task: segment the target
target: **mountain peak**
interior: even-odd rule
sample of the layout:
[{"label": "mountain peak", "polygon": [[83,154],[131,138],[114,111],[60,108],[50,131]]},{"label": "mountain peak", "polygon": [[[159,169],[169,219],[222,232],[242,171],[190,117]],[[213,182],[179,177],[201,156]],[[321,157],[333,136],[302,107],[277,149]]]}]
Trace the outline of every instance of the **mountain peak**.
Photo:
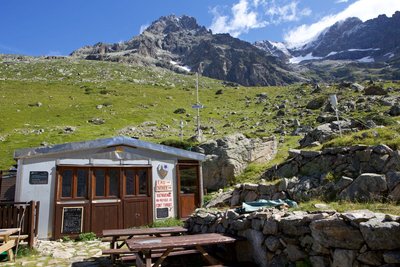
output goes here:
[{"label": "mountain peak", "polygon": [[207,31],[205,27],[198,26],[196,19],[192,17],[184,15],[179,17],[175,15],[169,15],[167,16],[163,16],[158,19],[151,24],[145,31],[150,32],[154,34],[167,34],[172,32],[187,31],[197,31],[201,30],[203,31]]}]

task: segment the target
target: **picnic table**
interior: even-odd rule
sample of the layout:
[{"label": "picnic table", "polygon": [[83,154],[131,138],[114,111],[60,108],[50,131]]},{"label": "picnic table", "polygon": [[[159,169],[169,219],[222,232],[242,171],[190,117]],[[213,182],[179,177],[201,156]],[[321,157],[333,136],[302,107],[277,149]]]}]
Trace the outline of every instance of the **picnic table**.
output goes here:
[{"label": "picnic table", "polygon": [[169,235],[178,235],[186,233],[188,230],[182,227],[161,227],[157,228],[139,228],[123,229],[103,230],[102,234],[103,238],[111,238],[109,250],[103,250],[103,254],[109,254],[113,263],[121,254],[125,254],[132,253],[128,248],[123,249],[122,247],[126,244],[127,240],[130,240],[135,237],[138,238],[145,236],[152,236],[159,237]]},{"label": "picnic table", "polygon": [[[147,266],[148,267],[157,267],[170,255],[177,255],[188,254],[185,252],[194,253],[200,253],[210,265],[216,265],[221,263],[209,254],[204,248],[204,246],[211,245],[233,243],[237,240],[235,238],[216,233],[208,233],[206,234],[186,235],[178,236],[150,237],[136,240],[132,239],[126,241],[128,248],[135,253],[137,267]],[[159,251],[164,251],[153,265],[152,263],[153,253],[159,253]]]},{"label": "picnic table", "polygon": [[0,253],[7,252],[8,258],[10,261],[14,260],[14,254],[12,249],[17,245],[18,240],[14,238],[11,238],[11,234],[12,235],[19,232],[21,228],[7,228],[5,229],[0,229]]}]

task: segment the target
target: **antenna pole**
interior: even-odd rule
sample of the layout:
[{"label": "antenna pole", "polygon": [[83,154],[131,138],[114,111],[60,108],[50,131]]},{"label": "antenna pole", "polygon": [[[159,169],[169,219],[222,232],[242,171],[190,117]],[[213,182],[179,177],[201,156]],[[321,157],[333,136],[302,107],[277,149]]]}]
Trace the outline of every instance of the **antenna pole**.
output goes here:
[{"label": "antenna pole", "polygon": [[[199,141],[201,138],[200,120],[200,108],[197,108],[197,135]],[[197,71],[196,74],[196,104],[199,105],[200,105],[199,98],[199,91],[198,84],[199,84],[198,80],[199,76]]]}]

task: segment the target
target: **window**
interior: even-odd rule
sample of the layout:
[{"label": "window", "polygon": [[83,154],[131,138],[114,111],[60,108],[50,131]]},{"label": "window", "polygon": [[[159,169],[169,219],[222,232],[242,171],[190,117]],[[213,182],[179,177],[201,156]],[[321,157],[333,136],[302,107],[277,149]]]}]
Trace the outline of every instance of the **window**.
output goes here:
[{"label": "window", "polygon": [[125,192],[124,192],[126,196],[149,195],[149,178],[148,176],[149,172],[147,168],[134,168],[130,169],[125,169],[124,172],[124,178]]},{"label": "window", "polygon": [[82,168],[60,168],[59,173],[59,184],[60,188],[59,193],[59,198],[73,198],[71,199],[80,198],[87,198],[88,186],[88,173],[89,175],[88,169]]},{"label": "window", "polygon": [[77,197],[86,197],[88,188],[87,186],[88,180],[88,170],[86,169],[78,169],[77,172]]},{"label": "window", "polygon": [[110,197],[112,198],[119,197],[119,192],[120,168],[93,168],[94,182],[95,189],[94,194],[96,198],[103,197],[107,198]]},{"label": "window", "polygon": [[125,194],[128,195],[135,195],[135,172],[132,170],[126,170],[125,173]]},{"label": "window", "polygon": [[105,170],[100,169],[96,169],[94,172],[95,181],[96,187],[95,192],[95,196],[105,196],[105,181],[106,179],[105,174]]},{"label": "window", "polygon": [[64,170],[62,174],[62,197],[72,197],[73,179],[73,171],[71,170]]},{"label": "window", "polygon": [[198,166],[189,166],[181,165],[180,167],[179,165],[180,185],[180,193],[183,194],[192,194],[197,193],[198,185],[197,187],[198,173]]}]

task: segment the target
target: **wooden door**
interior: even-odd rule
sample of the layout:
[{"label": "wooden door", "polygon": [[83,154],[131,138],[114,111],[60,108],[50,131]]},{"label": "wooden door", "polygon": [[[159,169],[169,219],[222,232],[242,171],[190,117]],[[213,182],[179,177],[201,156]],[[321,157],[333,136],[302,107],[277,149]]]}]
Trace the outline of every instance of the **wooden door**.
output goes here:
[{"label": "wooden door", "polygon": [[151,175],[151,168],[147,167],[141,168],[126,168],[123,172],[123,227],[125,228],[141,226],[150,224],[153,220],[152,212]]},{"label": "wooden door", "polygon": [[110,167],[106,168],[94,167],[92,170],[92,185],[91,218],[91,231],[99,235],[106,229],[115,229],[122,228],[122,214],[120,186],[121,174],[121,169]]},{"label": "wooden door", "polygon": [[119,220],[122,216],[121,215],[120,203],[118,202],[110,203],[92,203],[91,212],[92,210],[91,219],[92,222],[91,227],[91,231],[99,235],[101,234],[103,230],[108,229],[117,229],[121,228]]},{"label": "wooden door", "polygon": [[196,208],[199,207],[199,164],[178,164],[177,170],[178,174],[178,196],[179,218],[186,218],[191,215]]}]

